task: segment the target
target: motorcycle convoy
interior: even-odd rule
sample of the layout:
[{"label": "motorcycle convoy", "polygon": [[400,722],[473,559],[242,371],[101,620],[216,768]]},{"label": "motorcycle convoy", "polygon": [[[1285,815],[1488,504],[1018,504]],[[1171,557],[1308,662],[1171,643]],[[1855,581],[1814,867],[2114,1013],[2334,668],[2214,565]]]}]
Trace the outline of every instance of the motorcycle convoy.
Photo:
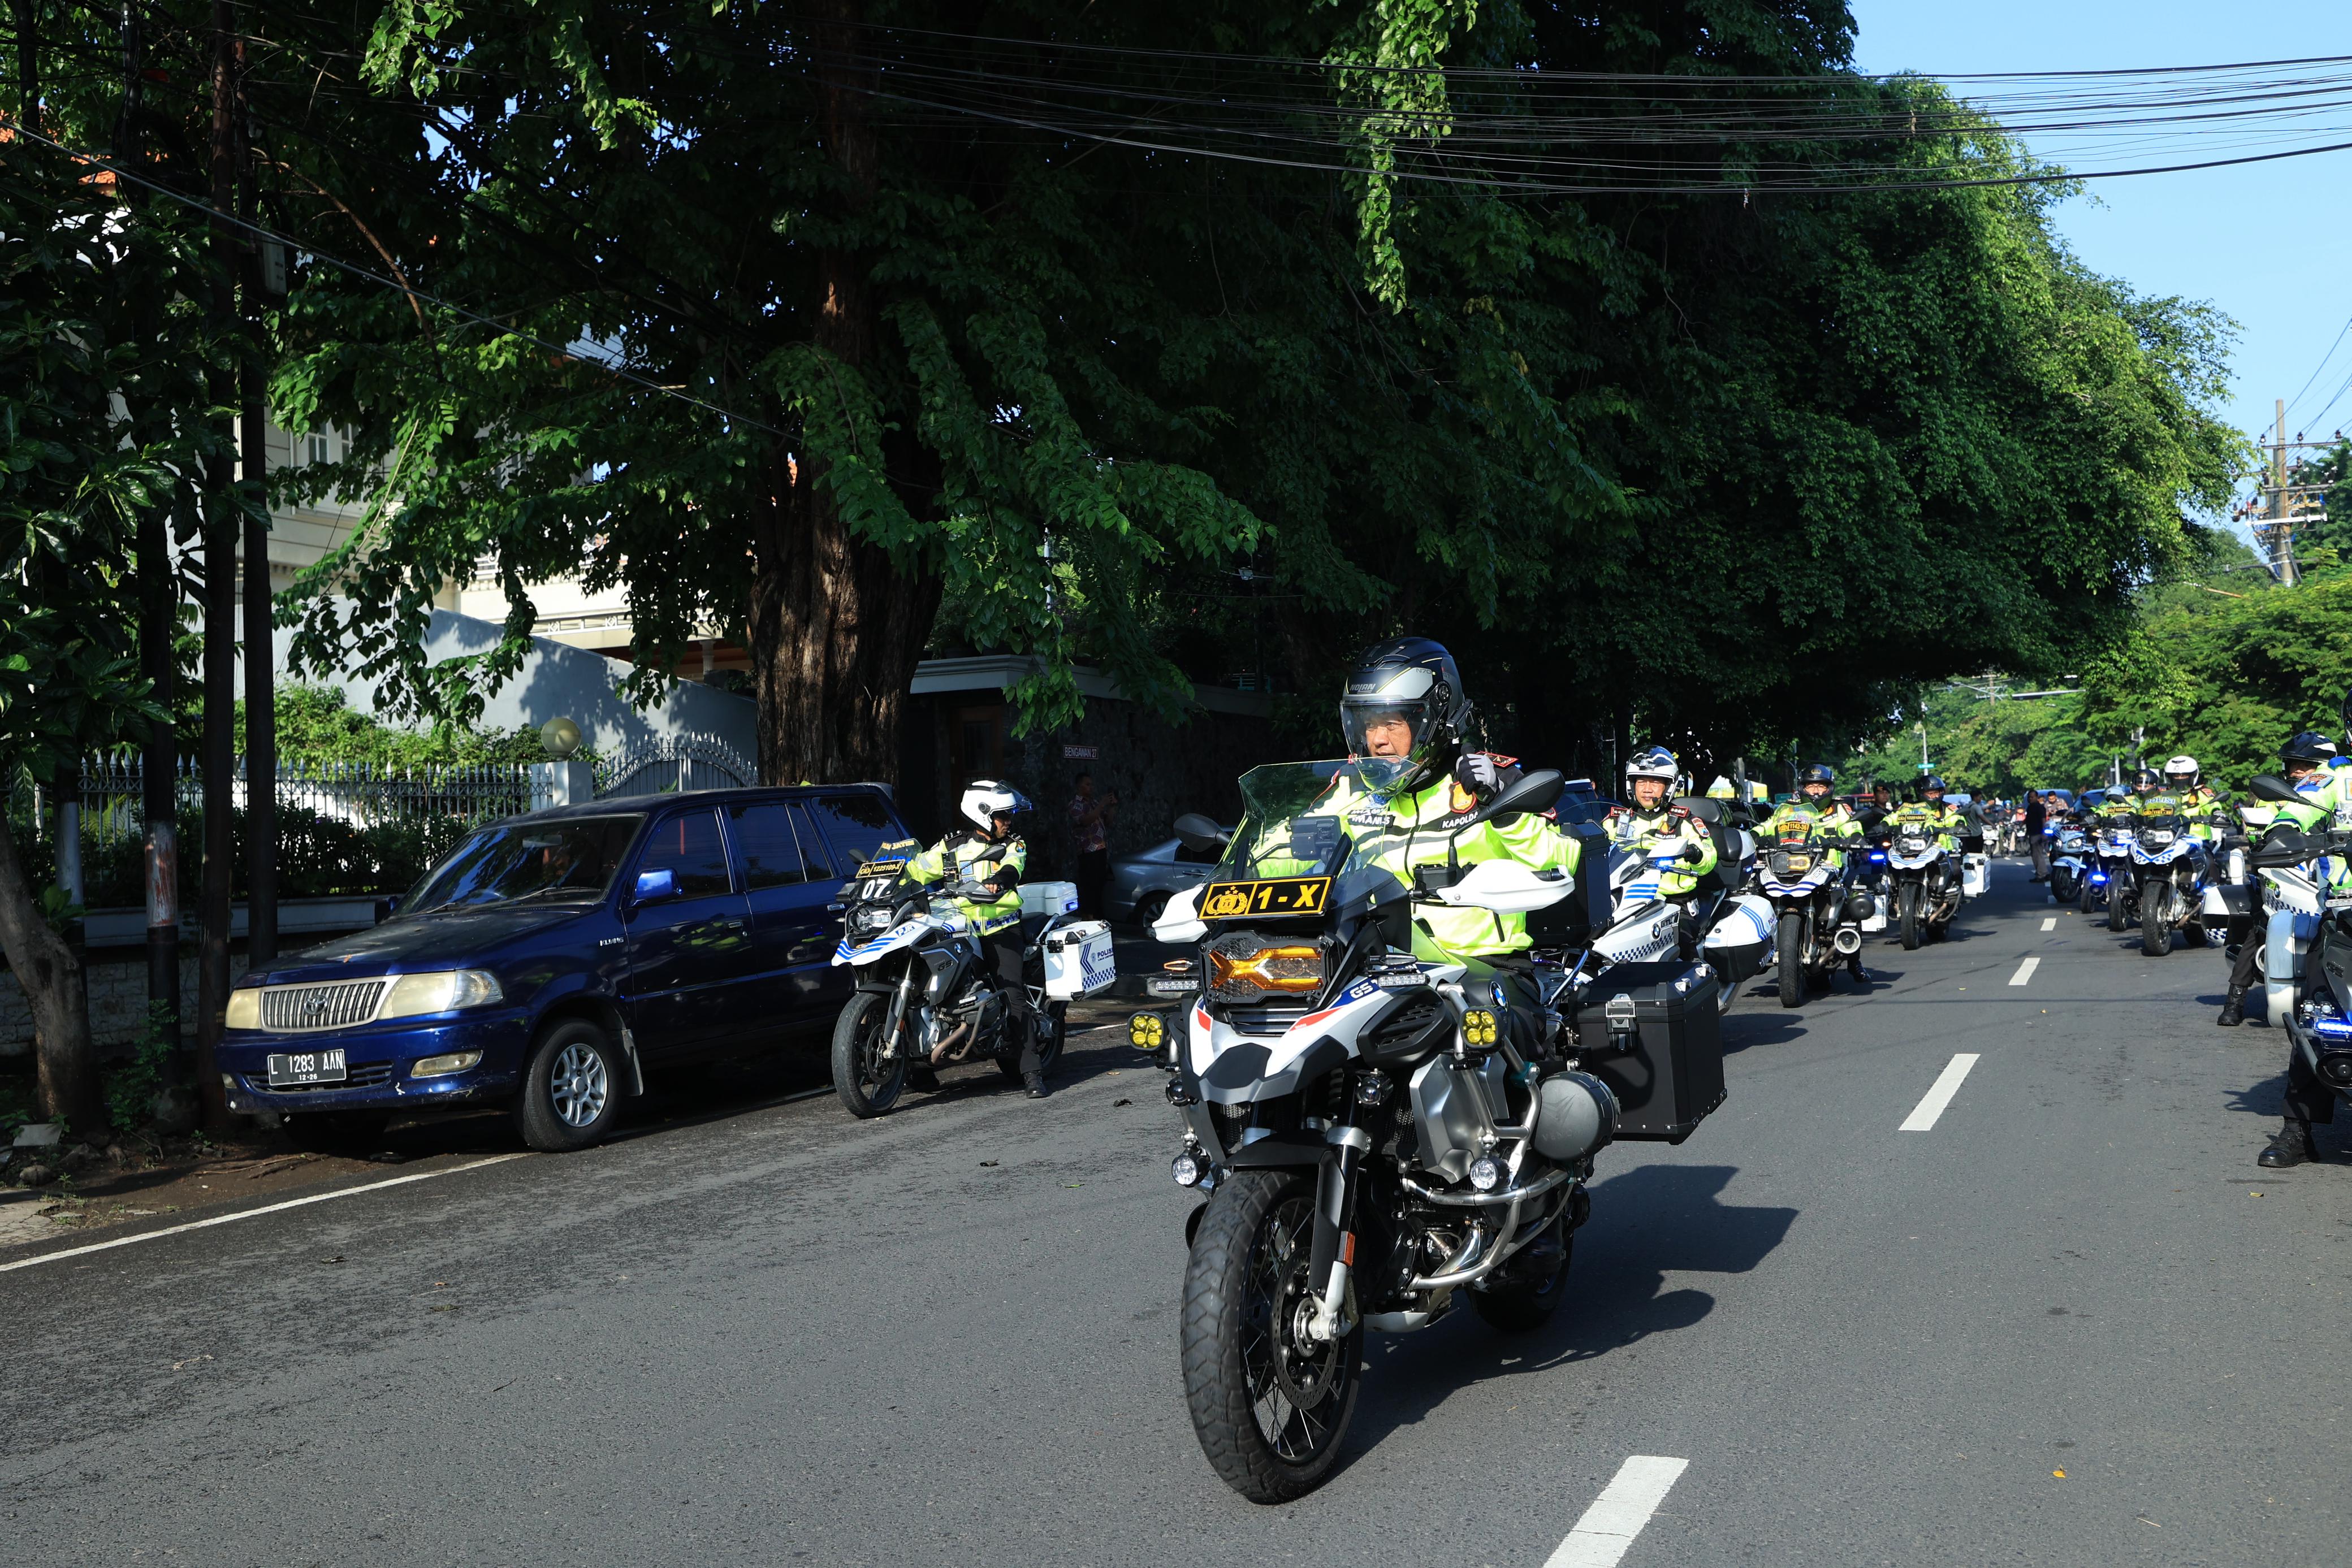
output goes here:
[{"label": "motorcycle convoy", "polygon": [[[1965,853],[1940,809],[1886,822],[1877,848],[1822,769],[1776,811],[1740,772],[1693,795],[1670,754],[1653,748],[1628,768],[1629,804],[1583,822],[1559,772],[1528,772],[1462,745],[1475,720],[1451,659],[1437,644],[1405,639],[1371,651],[1341,703],[1346,758],[1254,768],[1239,780],[1243,816],[1230,833],[1198,815],[1177,820],[1187,850],[1218,862],[1208,882],[1169,901],[1152,932],[1190,953],[1146,978],[1146,993],[1167,1008],[1133,1016],[1129,1040],[1159,1060],[1182,1139],[1171,1174],[1208,1198],[1191,1213],[1181,1333],[1185,1391],[1204,1454],[1229,1485],[1261,1502],[1295,1497],[1318,1484],[1336,1459],[1359,1394],[1363,1334],[1427,1328],[1463,1306],[1504,1333],[1539,1327],[1559,1305],[1599,1151],[1615,1141],[1683,1142],[1725,1098],[1718,1021],[1743,984],[1777,967],[1781,1003],[1795,1007],[1843,966],[1866,985],[1859,955],[1865,934],[1895,931],[1910,945],[1943,937],[1964,896],[1982,889],[1982,853]],[[1059,1056],[1070,1005],[1116,982],[1108,927],[1076,917],[1074,888],[996,875],[1008,823],[969,802],[1018,793],[982,780],[966,800],[974,827],[919,855],[913,843],[885,848],[844,887],[835,962],[856,976],[833,1040],[835,1089],[854,1115],[877,1116],[952,1062],[992,1058],[1009,1076]]]}]

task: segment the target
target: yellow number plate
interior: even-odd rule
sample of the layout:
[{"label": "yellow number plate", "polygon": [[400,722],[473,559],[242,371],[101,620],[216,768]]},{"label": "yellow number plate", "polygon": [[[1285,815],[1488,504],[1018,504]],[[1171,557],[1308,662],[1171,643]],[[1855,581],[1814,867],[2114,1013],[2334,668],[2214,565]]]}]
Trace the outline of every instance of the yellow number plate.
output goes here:
[{"label": "yellow number plate", "polygon": [[1323,876],[1209,884],[1203,891],[1197,909],[1202,920],[1232,919],[1249,915],[1291,915],[1320,914],[1324,911],[1333,879]]}]

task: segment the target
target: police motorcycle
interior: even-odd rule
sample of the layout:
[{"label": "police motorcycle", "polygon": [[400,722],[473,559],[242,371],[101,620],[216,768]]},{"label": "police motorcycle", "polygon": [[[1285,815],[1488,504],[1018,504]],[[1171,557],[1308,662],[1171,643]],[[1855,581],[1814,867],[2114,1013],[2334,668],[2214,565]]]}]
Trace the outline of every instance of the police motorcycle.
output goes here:
[{"label": "police motorcycle", "polygon": [[1915,951],[1923,940],[1943,940],[1948,934],[1949,922],[1960,905],[1962,892],[1961,868],[1958,859],[1948,853],[1934,825],[1922,822],[1890,821],[1884,826],[1887,840],[1885,852],[1892,918],[1898,926],[1903,946]]},{"label": "police motorcycle", "polygon": [[1875,899],[1868,893],[1851,889],[1854,869],[1846,852],[1862,852],[1827,831],[1823,813],[1805,805],[1787,808],[1773,829],[1773,842],[1759,848],[1754,890],[1773,908],[1776,923],[1774,948],[1780,1001],[1785,1009],[1801,1006],[1810,988],[1827,987],[1839,963],[1854,961],[1863,945],[1863,924],[1877,913]]},{"label": "police motorcycle", "polygon": [[2088,889],[2087,880],[2095,853],[2089,833],[2082,823],[2070,818],[2052,825],[2052,852],[2050,882],[2052,901],[2062,905],[2081,900],[2087,913]]},{"label": "police motorcycle", "polygon": [[[2264,907],[2273,914],[2263,962],[2268,1017],[2287,1030],[2293,1047],[2317,1079],[2342,1099],[2352,1103],[2352,894],[2336,892],[2312,864],[2325,855],[2338,862],[2352,852],[2352,834],[2341,827],[2305,833],[2289,821],[2273,824],[2248,858],[2264,884]],[[2259,800],[2287,804],[2302,799],[2292,784],[2273,774],[2252,779],[2249,790]],[[2284,934],[2286,951],[2268,950]]]},{"label": "police motorcycle", "polygon": [[2131,850],[2137,837],[2136,820],[2127,816],[2095,819],[2090,826],[2097,860],[2088,875],[2081,905],[2085,915],[2104,905],[2108,930],[2121,932],[2137,921],[2138,878]]},{"label": "police motorcycle", "polygon": [[[854,1117],[883,1115],[901,1098],[911,1070],[992,1058],[1005,1077],[1018,1080],[1021,1050],[992,956],[957,901],[992,902],[994,890],[974,883],[913,883],[904,874],[911,846],[897,860],[884,855],[861,866],[842,890],[843,933],[830,963],[854,967],[856,989],[837,1019],[830,1051],[835,1093]],[[1039,1039],[1039,1070],[1050,1071],[1066,1044],[1068,1002],[1108,989],[1117,979],[1110,932],[1103,922],[1077,920],[1075,885],[1050,882],[1022,886],[1024,975]]]},{"label": "police motorcycle", "polygon": [[2136,877],[2135,908],[2142,934],[2142,952],[2148,956],[2168,954],[2174,929],[2179,929],[2193,946],[2207,944],[2203,894],[2210,863],[2203,844],[2174,797],[2160,795],[2148,798],[2134,819],[2135,831],[2129,852]]},{"label": "police motorcycle", "polygon": [[[1137,1013],[1129,1040],[1159,1054],[1184,1139],[1171,1174],[1209,1197],[1191,1216],[1180,1334],[1189,1411],[1204,1452],[1222,1479],[1253,1501],[1286,1501],[1318,1486],[1336,1461],[1359,1396],[1365,1332],[1405,1333],[1438,1322],[1464,1304],[1503,1333],[1539,1328],[1565,1298],[1573,1232],[1588,1217],[1594,1154],[1620,1135],[1682,1140],[1723,1097],[1713,973],[1683,960],[1595,965],[1590,937],[1611,927],[1601,830],[1587,823],[1562,828],[1584,846],[1577,873],[1532,870],[1509,859],[1415,866],[1409,888],[1381,862],[1385,832],[1364,813],[1317,814],[1333,764],[1256,768],[1240,780],[1245,814],[1210,883],[1172,899],[1154,934],[1196,946],[1197,961],[1151,981],[1151,992],[1181,1000],[1179,1014]],[[1484,963],[1415,956],[1415,914],[1436,905],[1525,915],[1543,953],[1530,991]],[[1433,824],[1449,834],[1548,806],[1560,789],[1559,774],[1541,771],[1506,785],[1481,805]],[[1337,765],[1343,782],[1362,784],[1353,763]]]},{"label": "police motorcycle", "polygon": [[[1756,855],[1753,832],[1715,813],[1716,802],[1687,796],[1677,802],[1693,811],[1717,839],[1718,867],[1687,900],[1690,928],[1699,933],[1698,951],[1722,980],[1717,996],[1718,1011],[1727,1014],[1736,1003],[1739,986],[1770,964],[1774,914],[1770,904],[1754,893],[1743,891]],[[1685,868],[1677,854],[1647,855],[1620,845],[1607,846],[1611,920],[1607,929],[1591,942],[1589,964],[1663,961],[1681,952],[1685,923],[1682,904],[1661,894],[1662,876]]]}]

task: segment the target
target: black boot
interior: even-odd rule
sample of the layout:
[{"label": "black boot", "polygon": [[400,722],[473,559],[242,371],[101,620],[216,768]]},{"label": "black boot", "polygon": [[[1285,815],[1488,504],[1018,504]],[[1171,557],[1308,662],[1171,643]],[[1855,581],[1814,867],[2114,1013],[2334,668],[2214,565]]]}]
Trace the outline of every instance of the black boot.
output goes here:
[{"label": "black boot", "polygon": [[2317,1158],[2308,1122],[2284,1121],[2280,1132],[2273,1135],[2268,1146],[2258,1155],[2257,1164],[2267,1170],[2289,1168]]},{"label": "black boot", "polygon": [[2238,1028],[2243,1021],[2242,1003],[2246,993],[2246,988],[2232,986],[2227,992],[2224,1004],[2217,1019],[2218,1027]]},{"label": "black boot", "polygon": [[1042,1073],[1034,1071],[1024,1075],[1024,1084],[1028,1097],[1032,1099],[1042,1099],[1048,1096]]}]

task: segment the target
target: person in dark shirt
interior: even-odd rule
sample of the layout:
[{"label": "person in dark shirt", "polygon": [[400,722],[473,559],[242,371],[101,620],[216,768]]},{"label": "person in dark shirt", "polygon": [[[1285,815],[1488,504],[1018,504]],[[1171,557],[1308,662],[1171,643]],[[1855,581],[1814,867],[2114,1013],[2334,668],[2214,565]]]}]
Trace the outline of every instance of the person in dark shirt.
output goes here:
[{"label": "person in dark shirt", "polygon": [[2047,813],[2042,791],[2029,790],[2024,795],[2024,830],[2034,869],[2032,882],[2047,883],[2050,873],[2050,853],[2044,831],[2047,821]]}]

